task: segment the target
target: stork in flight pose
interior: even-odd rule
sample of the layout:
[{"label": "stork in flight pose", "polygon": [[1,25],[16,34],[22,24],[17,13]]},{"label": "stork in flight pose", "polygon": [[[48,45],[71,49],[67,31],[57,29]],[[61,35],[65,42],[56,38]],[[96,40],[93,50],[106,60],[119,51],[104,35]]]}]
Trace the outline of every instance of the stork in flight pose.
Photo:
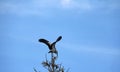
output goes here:
[{"label": "stork in flight pose", "polygon": [[39,42],[41,42],[47,45],[50,51],[47,53],[54,53],[58,55],[58,51],[57,51],[55,46],[57,42],[61,40],[62,38],[62,36],[59,36],[56,40],[55,42],[51,43],[49,41],[45,39],[39,39]]}]

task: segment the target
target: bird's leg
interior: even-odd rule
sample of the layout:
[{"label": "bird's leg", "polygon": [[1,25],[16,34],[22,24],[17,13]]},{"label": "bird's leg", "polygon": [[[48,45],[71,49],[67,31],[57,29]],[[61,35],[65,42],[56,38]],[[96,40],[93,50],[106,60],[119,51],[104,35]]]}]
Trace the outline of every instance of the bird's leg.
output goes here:
[{"label": "bird's leg", "polygon": [[51,59],[52,71],[54,72],[55,70],[54,69],[55,65],[55,61],[53,52],[51,52]]}]

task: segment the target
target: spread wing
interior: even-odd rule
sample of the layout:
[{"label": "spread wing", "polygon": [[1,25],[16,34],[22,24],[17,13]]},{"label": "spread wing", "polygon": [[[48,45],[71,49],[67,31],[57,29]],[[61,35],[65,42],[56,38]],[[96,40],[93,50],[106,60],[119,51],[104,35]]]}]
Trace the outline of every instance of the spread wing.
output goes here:
[{"label": "spread wing", "polygon": [[56,41],[51,44],[51,49],[57,49],[55,47],[56,43],[62,39],[62,36],[59,36],[56,40]]},{"label": "spread wing", "polygon": [[62,38],[62,36],[59,36],[56,41],[57,42],[61,40]]},{"label": "spread wing", "polygon": [[51,45],[49,41],[45,39],[39,39],[39,42],[41,42],[45,44],[50,48],[48,49],[51,49]]},{"label": "spread wing", "polygon": [[56,40],[56,41],[51,44],[52,49],[55,48],[56,43],[62,39],[62,36],[59,36]]}]

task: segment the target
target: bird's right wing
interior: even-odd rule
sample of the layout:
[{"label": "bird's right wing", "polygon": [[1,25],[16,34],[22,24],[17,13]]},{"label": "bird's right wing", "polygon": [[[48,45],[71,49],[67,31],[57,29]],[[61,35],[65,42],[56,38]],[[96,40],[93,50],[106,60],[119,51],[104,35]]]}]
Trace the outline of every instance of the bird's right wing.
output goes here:
[{"label": "bird's right wing", "polygon": [[61,40],[62,38],[62,36],[59,36],[56,41],[57,42]]}]

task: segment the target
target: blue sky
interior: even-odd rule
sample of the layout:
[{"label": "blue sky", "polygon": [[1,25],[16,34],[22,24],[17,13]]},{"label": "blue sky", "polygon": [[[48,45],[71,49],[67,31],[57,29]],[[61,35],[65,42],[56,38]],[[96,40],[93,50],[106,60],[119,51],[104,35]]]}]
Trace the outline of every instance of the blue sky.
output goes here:
[{"label": "blue sky", "polygon": [[46,59],[45,58],[45,54],[47,54],[48,50],[48,49],[45,45],[38,42],[39,37],[40,38],[45,38],[51,41],[52,43],[59,35],[63,36],[63,38],[56,46],[59,51],[59,57],[57,62],[63,64],[63,65],[66,69],[70,68],[70,72],[120,72],[120,19],[120,1],[118,0],[0,0],[0,54],[0,71],[3,72],[34,72],[33,67],[42,72],[46,72],[46,70],[42,67],[41,62]]}]

